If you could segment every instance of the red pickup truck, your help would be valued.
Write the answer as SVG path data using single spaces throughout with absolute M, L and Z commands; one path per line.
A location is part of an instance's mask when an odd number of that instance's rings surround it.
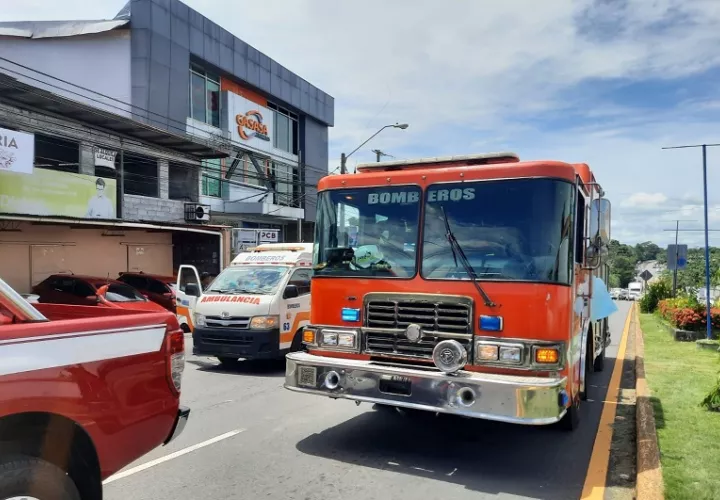
M 184 336 L 175 316 L 169 312 L 140 312 L 122 309 L 48 304 L 29 304 L 0 278 L 0 498 L 32 498 L 40 500 L 101 500 L 103 480 L 156 447 L 172 440 L 183 430 L 190 410 L 179 405 L 182 373 L 184 369 Z

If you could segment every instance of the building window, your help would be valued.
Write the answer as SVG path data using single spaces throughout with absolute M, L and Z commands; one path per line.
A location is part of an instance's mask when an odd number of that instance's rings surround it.
M 170 162 L 168 170 L 168 183 L 169 199 L 185 201 L 197 201 L 197 166 Z
M 124 193 L 130 195 L 135 195 L 151 197 L 158 197 L 158 164 L 156 159 L 133 154 L 125 152 L 123 161 L 124 183 Z
M 190 72 L 190 116 L 195 120 L 206 123 L 214 127 L 220 128 L 220 80 L 218 76 L 206 71 L 202 68 L 196 65 L 191 65 Z
M 220 159 L 211 159 L 209 160 L 204 160 L 202 167 L 203 172 L 202 177 L 202 195 L 221 198 L 221 187 L 222 165 Z
M 57 137 L 48 136 L 41 134 L 35 134 L 35 151 L 34 166 L 37 167 L 67 172 L 78 173 L 79 169 L 80 148 L 78 142 L 65 140 Z
M 296 169 L 290 165 L 278 162 L 273 162 L 273 174 L 276 194 L 275 195 L 275 203 L 281 205 L 296 207 L 300 206 L 298 197 L 296 195 L 297 176 Z
M 273 138 L 273 146 L 278 149 L 297 155 L 298 153 L 298 115 L 272 103 L 268 103 L 268 107 L 273 111 L 274 127 Z

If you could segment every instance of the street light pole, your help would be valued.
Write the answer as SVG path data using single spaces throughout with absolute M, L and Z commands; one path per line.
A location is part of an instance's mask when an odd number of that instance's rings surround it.
M 341 153 L 340 173 L 343 174 L 347 173 L 346 163 L 348 158 L 371 140 L 386 128 L 398 128 L 402 130 L 407 129 L 409 125 L 405 123 L 401 124 L 396 123 L 396 124 L 385 125 L 376 132 L 365 141 L 347 155 L 345 153 Z
M 707 172 L 707 147 L 720 146 L 720 144 L 703 144 L 699 145 L 690 145 L 670 147 L 665 147 L 661 149 L 680 149 L 701 147 L 703 160 L 703 181 L 704 203 L 704 218 L 705 226 L 704 230 L 705 236 L 705 268 L 706 302 L 706 323 L 707 321 L 706 336 L 709 341 L 712 337 L 712 323 L 710 289 L 710 262 L 709 239 L 708 216 Z
M 702 144 L 703 168 L 704 200 L 705 244 L 705 264 L 706 286 L 707 327 L 706 334 L 709 341 L 712 337 L 712 324 L 710 287 L 710 262 L 709 243 L 708 220 L 708 202 L 707 179 L 707 145 Z

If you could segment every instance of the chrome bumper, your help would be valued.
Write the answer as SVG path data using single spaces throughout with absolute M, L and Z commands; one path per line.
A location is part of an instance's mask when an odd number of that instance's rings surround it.
M 566 409 L 563 403 L 568 400 L 565 394 L 566 378 L 549 378 L 500 375 L 461 371 L 451 376 L 435 370 L 390 366 L 369 361 L 323 357 L 301 352 L 286 355 L 286 373 L 285 388 L 298 392 L 409 408 L 519 424 L 542 425 L 555 423 L 564 416 Z

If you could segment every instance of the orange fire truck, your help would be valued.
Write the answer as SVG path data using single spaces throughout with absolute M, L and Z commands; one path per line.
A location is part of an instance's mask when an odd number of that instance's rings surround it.
M 374 403 L 376 408 L 401 408 L 534 425 L 558 423 L 571 431 L 579 424 L 579 404 L 587 397 L 588 377 L 603 368 L 606 347 L 610 342 L 607 319 L 595 321 L 590 315 L 593 275 L 607 281 L 606 249 L 610 236 L 610 205 L 588 165 L 549 161 L 521 161 L 513 152 L 362 164 L 355 175 L 326 176 L 319 183 L 310 324 L 302 332 L 307 351 L 287 354 L 285 388 L 302 393 Z

